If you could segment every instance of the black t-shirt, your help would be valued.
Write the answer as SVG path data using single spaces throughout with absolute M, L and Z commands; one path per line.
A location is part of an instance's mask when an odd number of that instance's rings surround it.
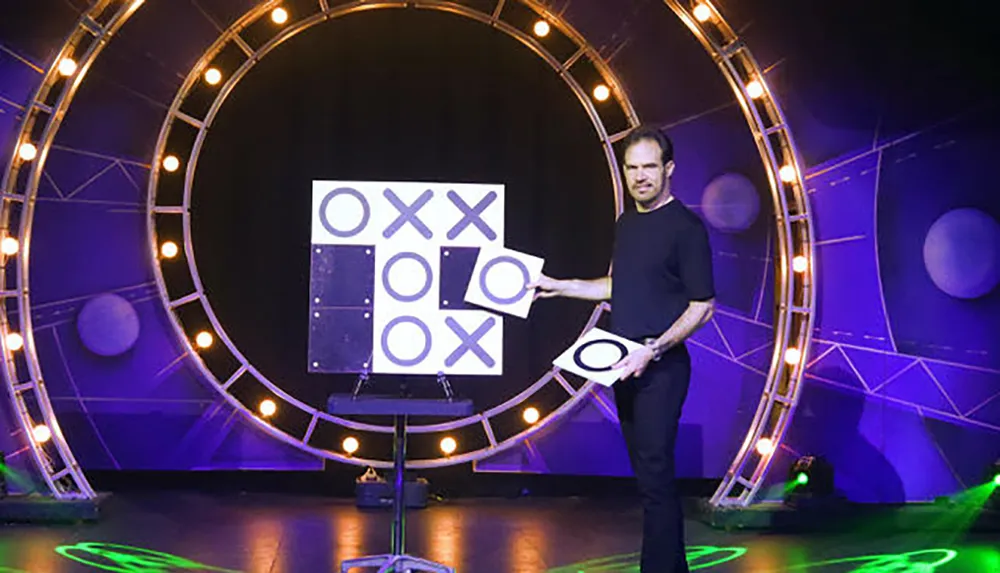
M 710 245 L 706 228 L 700 218 L 675 198 L 666 204 L 652 211 L 643 213 L 632 211 L 624 213 L 617 222 L 612 268 L 611 328 L 614 333 L 634 340 L 661 335 L 684 313 L 690 301 L 706 301 L 715 296 Z

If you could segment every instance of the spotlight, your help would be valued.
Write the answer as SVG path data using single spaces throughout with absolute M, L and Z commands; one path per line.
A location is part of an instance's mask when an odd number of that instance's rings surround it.
M 45 443 L 51 439 L 51 430 L 45 425 L 38 425 L 33 428 L 32 433 L 34 441 L 39 444 Z
M 197 346 L 204 349 L 209 348 L 213 344 L 214 338 L 210 332 L 206 331 L 202 331 L 197 334 L 195 338 L 195 342 Z
M 789 469 L 784 499 L 785 505 L 795 505 L 826 500 L 832 500 L 834 492 L 834 474 L 833 467 L 824 458 L 817 456 L 805 456 L 799 458 Z
M 801 256 L 795 256 L 792 261 L 792 267 L 794 272 L 800 273 L 804 272 L 808 269 L 809 263 L 808 258 L 800 255 Z
M 173 258 L 177 256 L 179 252 L 179 248 L 177 244 L 171 241 L 165 241 L 161 246 L 160 251 L 161 255 L 165 258 Z
M 33 144 L 29 142 L 25 142 L 19 147 L 18 152 L 19 157 L 24 161 L 30 161 L 36 158 L 37 154 L 37 147 Z
M 276 403 L 270 399 L 266 399 L 261 401 L 259 405 L 259 411 L 262 417 L 267 418 L 271 417 L 276 413 L 277 407 Z
M 794 366 L 800 363 L 802 356 L 801 351 L 797 348 L 791 347 L 786 349 L 784 357 L 786 363 L 790 365 Z
M 162 161 L 162 165 L 165 170 L 169 172 L 174 172 L 178 169 L 180 165 L 180 161 L 176 156 L 172 155 L 167 155 Z
M 762 438 L 758 440 L 756 446 L 756 450 L 759 454 L 763 456 L 767 456 L 773 453 L 775 447 L 773 441 L 769 438 Z
M 15 332 L 12 332 L 6 335 L 6 342 L 8 349 L 13 351 L 17 351 L 23 348 L 23 338 L 20 334 Z
M 547 36 L 550 32 L 550 24 L 543 20 L 539 20 L 534 24 L 533 31 L 535 35 L 539 37 L 543 37 Z
M 5 462 L 5 452 L 0 451 L 0 499 L 6 498 L 9 493 L 8 485 L 6 479 L 7 468 Z
M 749 96 L 753 99 L 757 99 L 763 96 L 764 92 L 763 86 L 758 80 L 754 80 L 749 82 L 746 86 L 746 91 Z
M 279 7 L 272 10 L 271 14 L 271 18 L 274 23 L 280 25 L 286 23 L 288 19 L 289 15 L 287 10 L 283 8 Z
M 780 178 L 783 182 L 788 183 L 795 182 L 797 174 L 794 166 L 790 165 L 785 165 L 780 168 L 779 173 Z
M 440 443 L 440 448 L 442 452 L 446 455 L 450 455 L 456 451 L 457 447 L 457 443 L 454 438 L 449 436 L 442 439 Z
M 523 414 L 523 418 L 526 423 L 531 424 L 535 424 L 540 418 L 540 413 L 535 407 L 529 407 L 524 410 Z
M 77 64 L 72 58 L 66 57 L 61 60 L 58 66 L 58 70 L 61 75 L 65 77 L 71 76 L 76 72 L 77 68 Z
M 599 84 L 594 88 L 593 93 L 594 98 L 598 101 L 606 101 L 610 96 L 610 90 L 607 86 L 603 84 Z
M 359 448 L 360 445 L 358 439 L 352 436 L 349 436 L 343 440 L 342 445 L 343 450 L 349 455 L 353 455 Z
M 0 243 L 0 251 L 4 255 L 11 256 L 17 254 L 19 250 L 19 243 L 17 239 L 13 237 L 4 237 Z
M 699 4 L 693 9 L 693 14 L 699 22 L 704 22 L 710 19 L 712 14 L 711 8 L 705 4 Z
M 221 71 L 216 68 L 210 68 L 205 72 L 204 77 L 205 81 L 210 85 L 215 85 L 219 83 L 222 79 L 222 75 Z
M 984 473 L 984 487 L 987 488 L 988 493 L 983 506 L 992 511 L 1000 512 L 1000 460 L 997 460 L 987 467 Z

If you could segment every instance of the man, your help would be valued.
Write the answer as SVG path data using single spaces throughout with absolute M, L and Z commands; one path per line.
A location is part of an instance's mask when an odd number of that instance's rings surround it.
M 672 196 L 670 179 L 674 168 L 672 141 L 657 130 L 643 127 L 631 133 L 625 141 L 624 172 L 628 189 L 637 209 L 623 214 L 617 222 L 611 276 L 588 280 L 557 280 L 543 275 L 529 287 L 537 287 L 536 298 L 561 296 L 589 300 L 611 300 L 611 332 L 643 344 L 613 367 L 624 369 L 614 391 L 621 427 L 643 504 L 643 536 L 640 569 L 642 573 L 686 573 L 683 518 L 675 482 L 675 445 L 679 419 L 690 381 L 690 359 L 684 341 L 709 320 L 714 310 L 714 286 L 710 247 L 706 228 L 699 218 Z

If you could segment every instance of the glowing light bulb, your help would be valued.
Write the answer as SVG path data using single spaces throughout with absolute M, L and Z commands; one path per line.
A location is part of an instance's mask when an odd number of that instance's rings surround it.
M 171 241 L 167 241 L 162 244 L 160 249 L 161 255 L 165 258 L 173 258 L 177 256 L 179 252 L 179 248 L 177 244 Z
M 526 423 L 531 424 L 535 424 L 540 418 L 540 413 L 535 407 L 529 407 L 524 410 L 523 414 L 523 418 Z
M 6 343 L 8 348 L 13 351 L 17 351 L 23 348 L 24 343 L 23 338 L 20 334 L 15 332 L 12 332 L 6 335 Z
M 37 157 L 37 147 L 33 144 L 29 142 L 25 142 L 20 146 L 18 150 L 18 154 L 21 159 L 25 161 L 31 161 Z
M 759 454 L 765 456 L 770 455 L 774 450 L 774 444 L 770 438 L 761 438 L 756 445 L 756 449 Z
M 455 452 L 457 448 L 457 443 L 455 439 L 449 436 L 442 439 L 440 443 L 440 448 L 443 453 L 449 455 Z
M 207 83 L 211 85 L 215 85 L 219 83 L 222 79 L 222 75 L 221 71 L 214 67 L 207 69 L 204 75 L 204 78 Z
M 711 8 L 705 4 L 699 4 L 693 9 L 693 14 L 698 21 L 704 22 L 710 19 L 712 14 Z
M 213 344 L 214 338 L 211 333 L 206 331 L 202 331 L 197 334 L 195 338 L 195 342 L 198 347 L 203 348 L 208 348 Z
M 790 183 L 795 181 L 797 177 L 797 173 L 794 166 L 790 165 L 784 165 L 779 170 L 779 175 L 781 180 L 786 183 Z
M 32 433 L 35 442 L 39 444 L 45 443 L 50 440 L 52 435 L 50 429 L 45 425 L 38 425 L 33 428 Z
M 4 255 L 11 256 L 17 254 L 19 250 L 19 243 L 17 239 L 13 237 L 4 237 L 0 243 L 0 251 Z
M 354 454 L 358 450 L 360 446 L 359 441 L 355 437 L 349 436 L 342 441 L 342 447 L 345 452 L 349 454 Z
M 786 363 L 790 365 L 797 365 L 800 361 L 802 357 L 801 352 L 798 348 L 793 347 L 786 349 L 784 357 Z
M 595 99 L 599 101 L 603 101 L 607 100 L 610 96 L 610 90 L 607 86 L 603 84 L 599 84 L 594 88 L 593 93 Z
M 746 85 L 746 89 L 747 93 L 751 98 L 756 99 L 762 97 L 764 93 L 764 89 L 762 84 L 757 80 L 753 80 Z
M 550 24 L 543 20 L 539 20 L 534 24 L 533 31 L 535 35 L 539 37 L 543 37 L 547 36 L 550 32 Z
M 62 76 L 67 77 L 72 76 L 77 70 L 77 64 L 72 58 L 66 57 L 59 62 L 58 69 L 59 72 Z
M 803 472 L 799 472 L 796 477 L 795 482 L 799 485 L 804 485 L 808 484 L 809 480 L 808 474 Z
M 169 172 L 175 172 L 180 166 L 180 160 L 176 156 L 172 155 L 168 155 L 162 160 L 162 165 L 165 170 Z
M 809 261 L 807 257 L 799 255 L 801 256 L 795 256 L 792 260 L 792 267 L 794 272 L 800 273 L 804 272 L 808 269 L 809 265 Z
M 271 18 L 274 23 L 280 25 L 285 23 L 288 21 L 289 15 L 288 11 L 283 8 L 279 7 L 272 10 L 271 14 Z
M 262 417 L 268 418 L 272 416 L 276 413 L 277 407 L 276 403 L 270 399 L 264 399 L 259 405 L 259 411 Z

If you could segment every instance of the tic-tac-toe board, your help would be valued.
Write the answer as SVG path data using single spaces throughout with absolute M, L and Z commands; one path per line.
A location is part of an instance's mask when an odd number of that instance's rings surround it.
M 405 182 L 314 181 L 312 206 L 309 371 L 333 373 L 463 374 L 480 375 L 502 375 L 503 317 L 463 302 L 481 247 L 502 248 L 504 243 L 504 189 L 503 185 Z M 521 294 L 503 293 L 496 297 L 506 301 Z

